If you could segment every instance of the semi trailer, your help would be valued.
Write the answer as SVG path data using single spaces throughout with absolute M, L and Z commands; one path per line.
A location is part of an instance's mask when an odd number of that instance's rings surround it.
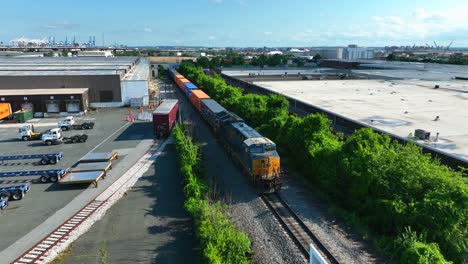
M 63 152 L 59 152 L 61 153 L 40 154 L 22 155 L 1 156 L 0 155 L 0 160 L 3 164 L 4 161 L 12 160 L 33 159 L 40 159 L 39 163 L 42 165 L 51 164 L 55 164 L 59 162 L 63 157 L 64 156 Z

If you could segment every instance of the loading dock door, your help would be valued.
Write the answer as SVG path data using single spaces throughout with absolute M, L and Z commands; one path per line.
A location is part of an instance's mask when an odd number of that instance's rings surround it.
M 80 112 L 80 101 L 78 100 L 69 100 L 71 101 L 66 101 L 66 104 L 67 112 L 71 113 L 75 113 Z
M 46 101 L 46 105 L 47 113 L 57 113 L 61 112 L 59 110 L 59 102 L 57 101 Z
M 26 103 L 21 103 L 21 108 L 26 110 L 30 110 L 33 111 L 34 109 L 33 105 L 34 104 L 30 103 L 24 102 Z

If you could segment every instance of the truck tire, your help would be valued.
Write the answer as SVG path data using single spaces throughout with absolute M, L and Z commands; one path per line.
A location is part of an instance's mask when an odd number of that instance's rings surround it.
M 56 158 L 57 159 L 56 157 L 52 157 L 54 158 L 49 159 L 49 164 L 56 164 L 57 162 Z
M 84 130 L 88 128 L 87 125 L 83 124 L 81 126 L 82 131 L 83 130 Z
M 72 137 L 71 140 L 72 143 L 77 143 L 78 141 L 79 140 L 75 137 Z
M 42 175 L 39 180 L 40 180 L 41 183 L 47 183 L 49 180 L 49 176 L 47 175 Z
M 23 136 L 22 139 L 24 141 L 28 141 L 29 139 L 29 137 L 27 136 Z
M 50 176 L 50 182 L 54 183 L 58 181 L 58 176 L 56 175 L 52 175 L 54 176 Z
M 11 195 L 9 192 L 1 192 L 0 194 L 0 198 L 7 199 L 9 199 Z
M 45 143 L 46 145 L 51 146 L 52 145 L 52 141 L 51 140 L 47 140 Z
M 42 158 L 40 162 L 41 165 L 47 165 L 50 161 L 46 158 Z
M 20 190 L 16 190 L 18 191 L 13 192 L 12 197 L 11 195 L 12 200 L 21 200 L 24 196 L 24 192 Z
M 67 131 L 68 129 L 68 127 L 67 126 L 63 126 L 60 128 L 64 131 Z
M 84 142 L 87 140 L 83 137 L 79 137 L 79 142 L 83 143 Z

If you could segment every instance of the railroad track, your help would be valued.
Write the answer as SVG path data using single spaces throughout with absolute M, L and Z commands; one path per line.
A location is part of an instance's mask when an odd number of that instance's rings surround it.
M 270 194 L 262 194 L 261 197 L 264 202 L 273 213 L 283 227 L 298 247 L 301 252 L 308 259 L 310 258 L 309 245 L 312 244 L 320 253 L 328 263 L 338 264 L 339 262 L 312 232 L 298 216 L 294 212 L 280 196 L 280 195 L 276 193 Z
M 14 264 L 33 263 L 43 263 L 45 258 L 45 254 L 55 246 L 60 243 L 63 243 L 69 239 L 69 234 L 82 224 L 88 218 L 107 201 L 93 200 L 76 213 L 61 225 L 44 238 L 22 255 L 13 262 Z

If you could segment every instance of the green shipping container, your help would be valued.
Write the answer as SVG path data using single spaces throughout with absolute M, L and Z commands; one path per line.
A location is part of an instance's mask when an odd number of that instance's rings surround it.
M 33 118 L 33 112 L 29 110 L 25 111 L 21 111 L 21 110 L 13 113 L 13 117 L 15 121 L 19 123 L 23 123 Z

